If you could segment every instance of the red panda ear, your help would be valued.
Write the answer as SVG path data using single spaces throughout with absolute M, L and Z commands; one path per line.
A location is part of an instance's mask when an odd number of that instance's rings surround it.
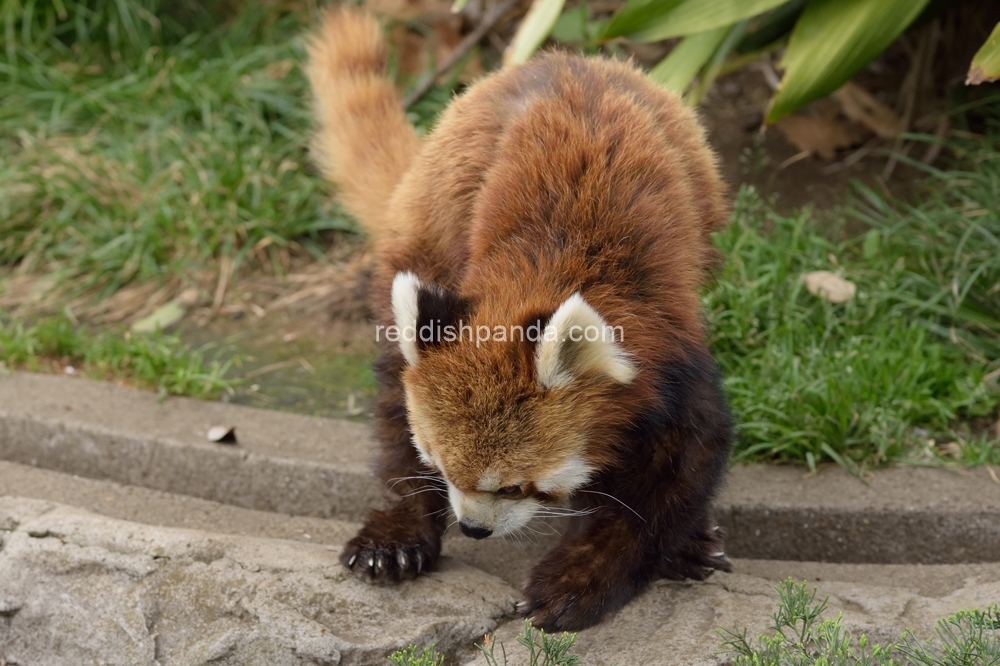
M 463 318 L 468 316 L 470 309 L 468 301 L 435 284 L 424 284 L 410 271 L 398 273 L 393 282 L 391 294 L 391 303 L 401 351 L 408 365 L 416 365 L 423 351 L 458 339 Z
M 634 379 L 637 369 L 621 345 L 624 330 L 620 327 L 609 327 L 604 319 L 577 293 L 569 297 L 553 314 L 536 349 L 535 356 L 536 381 L 543 389 L 567 385 L 578 377 L 587 374 L 601 374 L 626 385 Z

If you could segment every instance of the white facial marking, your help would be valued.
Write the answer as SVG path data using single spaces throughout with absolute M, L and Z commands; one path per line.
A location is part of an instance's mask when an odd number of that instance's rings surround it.
M 478 490 L 486 492 L 494 492 L 500 488 L 500 477 L 497 472 L 490 470 L 483 474 L 477 486 Z
M 421 444 L 420 440 L 414 435 L 412 438 L 412 442 L 417 452 L 417 454 L 422 463 L 429 467 L 434 468 L 437 466 L 426 450 Z
M 507 500 L 498 498 L 489 493 L 464 494 L 446 478 L 450 503 L 457 519 L 464 519 L 492 531 L 494 536 L 506 535 L 521 528 L 531 520 L 539 506 L 534 500 Z
M 583 298 L 579 293 L 574 293 L 554 313 L 537 347 L 535 360 L 537 381 L 544 389 L 568 385 L 578 376 L 588 373 L 601 373 L 623 384 L 629 384 L 635 377 L 637 370 L 622 347 L 614 338 L 614 331 L 605 321 Z
M 590 466 L 581 458 L 577 456 L 573 456 L 552 473 L 547 475 L 537 482 L 536 486 L 539 491 L 547 493 L 554 492 L 569 494 L 588 482 L 592 473 Z
M 398 273 L 394 279 L 391 292 L 391 305 L 395 323 L 398 331 L 400 349 L 405 359 L 409 365 L 414 366 L 418 363 L 418 356 L 416 331 L 418 312 L 418 293 L 421 283 L 414 273 L 407 271 Z

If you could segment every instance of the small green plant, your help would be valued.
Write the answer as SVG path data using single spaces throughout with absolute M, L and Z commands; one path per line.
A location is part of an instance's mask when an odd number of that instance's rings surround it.
M 529 650 L 528 661 L 529 666 L 577 666 L 579 662 L 579 657 L 570 653 L 575 643 L 576 633 L 563 633 L 556 635 L 548 634 L 543 630 L 535 628 L 529 620 L 524 620 L 524 630 L 516 637 L 516 641 Z M 494 637 L 487 636 L 484 644 L 476 646 L 484 656 L 489 666 L 506 666 L 507 662 L 506 652 L 503 644 L 496 641 Z M 495 651 L 498 646 L 501 653 L 498 661 Z
M 407 648 L 396 652 L 388 657 L 389 662 L 397 666 L 444 666 L 444 657 L 437 654 L 435 646 L 424 648 L 422 652 L 418 652 L 418 647 L 411 645 Z
M 940 649 L 931 642 L 921 643 L 909 630 L 904 634 L 903 643 L 897 648 L 906 658 L 909 663 L 922 666 L 995 666 L 1000 664 L 1000 607 L 994 605 L 985 610 L 965 610 L 937 622 L 936 631 L 941 644 Z
M 528 650 L 528 666 L 579 666 L 579 657 L 570 653 L 575 643 L 576 633 L 547 634 L 544 630 L 535 628 L 528 619 L 524 621 L 524 629 L 516 638 L 517 642 Z M 444 657 L 437 654 L 435 646 L 421 650 L 411 644 L 407 649 L 398 651 L 389 656 L 388 660 L 397 666 L 444 666 Z M 487 635 L 482 645 L 475 646 L 483 654 L 489 666 L 507 666 L 507 654 L 503 643 L 496 640 L 494 635 Z
M 855 641 L 840 625 L 841 617 L 820 622 L 819 617 L 827 608 L 826 600 L 815 603 L 816 588 L 808 592 L 805 583 L 796 584 L 790 578 L 777 586 L 780 597 L 778 611 L 771 615 L 773 635 L 759 635 L 756 640 L 748 640 L 745 628 L 720 629 L 721 645 L 733 659 L 734 666 L 804 666 L 818 664 L 833 666 L 889 666 L 894 663 L 888 656 L 892 646 L 884 648 L 878 645 L 869 648 L 867 636 L 863 635 Z
M 840 625 L 842 617 L 820 621 L 819 617 L 827 608 L 826 599 L 816 603 L 816 587 L 809 591 L 805 582 L 798 584 L 789 579 L 776 586 L 780 596 L 778 611 L 771 615 L 770 635 L 762 634 L 753 640 L 748 639 L 746 628 L 720 629 L 721 647 L 735 666 L 900 666 L 995 666 L 1000 663 L 1000 609 L 995 605 L 985 610 L 966 610 L 938 621 L 937 632 L 941 647 L 936 647 L 933 642 L 920 642 L 909 629 L 903 634 L 900 644 L 870 645 L 865 633 L 856 639 Z

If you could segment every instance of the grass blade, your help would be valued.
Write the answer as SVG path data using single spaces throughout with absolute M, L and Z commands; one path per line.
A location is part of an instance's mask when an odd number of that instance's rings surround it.
M 561 15 L 566 0 L 534 0 L 531 7 L 520 25 L 510 46 L 505 53 L 503 62 L 504 66 L 525 63 L 531 56 L 545 41 Z
M 729 31 L 729 26 L 718 28 L 686 37 L 662 60 L 650 70 L 649 77 L 655 82 L 667 89 L 678 94 L 683 94 L 696 74 L 711 58 L 722 43 Z

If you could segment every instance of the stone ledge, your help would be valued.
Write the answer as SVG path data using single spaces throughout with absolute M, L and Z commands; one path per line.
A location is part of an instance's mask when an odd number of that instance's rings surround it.
M 0 377 L 0 459 L 53 470 L 207 499 L 247 508 L 289 514 L 360 520 L 381 496 L 380 484 L 371 476 L 368 462 L 374 445 L 367 426 L 347 421 L 315 418 L 221 403 L 179 398 L 157 399 L 157 395 L 100 382 L 28 373 L 13 373 Z M 208 442 L 206 432 L 214 425 L 236 426 L 237 446 Z
M 0 459 L 79 475 L 191 496 L 257 510 L 359 522 L 380 496 L 380 487 L 368 471 L 367 461 L 375 445 L 368 425 L 172 397 L 159 402 L 152 394 L 87 380 L 20 373 L 0 377 Z M 802 468 L 756 465 L 735 467 L 717 507 L 732 556 L 748 558 L 881 563 L 944 563 L 1000 560 L 1000 487 L 985 469 L 958 470 L 900 467 L 878 471 L 864 482 L 835 467 L 823 467 L 817 475 L 807 476 Z M 208 427 L 218 424 L 236 425 L 239 445 L 212 444 L 204 438 Z
M 384 664 L 386 655 L 409 644 L 436 644 L 455 663 L 469 659 L 472 644 L 512 614 L 516 592 L 498 579 L 453 559 L 442 562 L 439 570 L 397 587 L 377 587 L 357 581 L 338 563 L 334 547 L 149 526 L 111 519 L 57 503 L 0 496 L 0 648 L 8 664 L 47 664 L 53 666 L 99 663 L 138 666 L 161 664 L 220 664 L 274 666 L 309 664 Z

